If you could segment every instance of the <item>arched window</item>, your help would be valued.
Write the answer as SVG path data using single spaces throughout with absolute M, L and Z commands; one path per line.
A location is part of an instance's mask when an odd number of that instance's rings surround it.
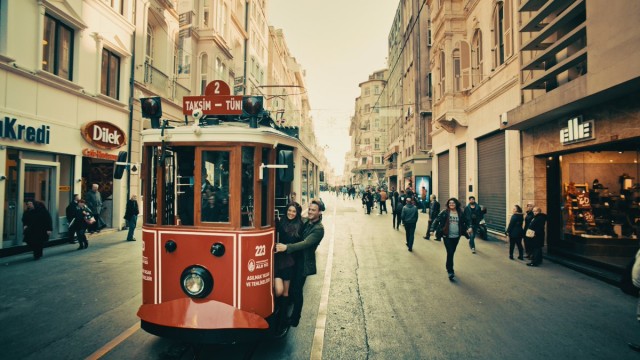
M 153 64 L 154 42 L 153 26 L 149 25 L 147 27 L 147 40 L 145 52 L 145 62 L 151 64 Z
M 472 41 L 471 50 L 472 72 L 472 86 L 476 86 L 482 81 L 483 75 L 483 67 L 482 44 L 482 34 L 480 29 L 476 29 Z
M 207 54 L 203 54 L 201 55 L 200 64 L 200 85 L 201 89 L 200 94 L 204 94 L 207 84 L 209 63 L 208 65 L 208 56 Z
M 492 49 L 493 55 L 493 67 L 494 69 L 504 63 L 505 56 L 504 47 L 504 13 L 503 2 L 498 2 L 495 8 L 493 18 L 493 45 Z
M 452 54 L 453 66 L 453 74 L 454 92 L 458 92 L 462 90 L 461 87 L 461 67 L 460 50 L 455 48 Z

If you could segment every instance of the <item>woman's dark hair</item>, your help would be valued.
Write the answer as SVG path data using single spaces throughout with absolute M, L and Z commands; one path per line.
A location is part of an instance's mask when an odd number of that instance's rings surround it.
M 517 212 L 520 213 L 522 213 L 522 208 L 518 205 L 517 204 L 513 206 L 515 207 Z
M 44 209 L 46 210 L 45 204 L 43 202 L 39 201 L 34 201 L 34 209 Z
M 446 203 L 446 207 L 448 210 L 449 202 L 452 201 L 455 203 L 456 210 L 457 212 L 461 212 L 461 204 L 457 198 L 453 197 L 451 198 L 449 198 Z
M 296 215 L 294 219 L 290 220 L 286 215 L 281 221 L 281 229 L 288 235 L 294 237 L 299 235 L 302 227 L 301 213 L 301 209 L 298 204 L 292 202 L 288 204 L 286 208 L 288 213 L 289 208 L 293 207 L 296 211 Z

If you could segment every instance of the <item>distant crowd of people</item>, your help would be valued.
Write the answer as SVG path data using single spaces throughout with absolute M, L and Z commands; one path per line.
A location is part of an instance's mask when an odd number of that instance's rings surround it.
M 427 198 L 427 190 L 423 187 L 417 192 L 410 186 L 397 192 L 393 186 L 388 191 L 383 187 L 368 186 L 358 190 L 352 186 L 337 186 L 335 192 L 337 197 L 341 196 L 345 200 L 360 197 L 365 214 L 370 215 L 373 209 L 378 208 L 378 215 L 387 214 L 387 201 L 390 200 L 390 208 L 392 215 L 392 227 L 400 231 L 400 225 L 404 225 L 407 250 L 413 252 L 414 234 L 420 213 L 428 213 L 427 231 L 423 238 L 430 241 L 433 233 L 436 241 L 443 241 L 447 252 L 447 258 L 445 266 L 449 279 L 453 281 L 455 277 L 454 264 L 454 256 L 461 237 L 466 237 L 471 253 L 476 254 L 476 237 L 479 233 L 486 238 L 486 226 L 484 217 L 487 209 L 476 202 L 475 196 L 469 196 L 467 204 L 463 206 L 457 198 L 451 198 L 447 200 L 442 211 L 434 193 Z M 518 204 L 513 206 L 511 218 L 505 232 L 509 240 L 509 258 L 514 260 L 514 251 L 517 246 L 519 260 L 529 259 L 528 266 L 538 266 L 542 264 L 542 252 L 545 236 L 546 215 L 530 202 L 525 213 Z

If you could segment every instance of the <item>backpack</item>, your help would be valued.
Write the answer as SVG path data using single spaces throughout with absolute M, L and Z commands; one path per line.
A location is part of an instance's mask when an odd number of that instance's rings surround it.
M 621 291 L 625 293 L 633 296 L 638 298 L 640 291 L 640 289 L 633 284 L 632 275 L 632 271 L 634 264 L 636 260 L 634 257 L 625 268 L 622 274 L 619 285 Z

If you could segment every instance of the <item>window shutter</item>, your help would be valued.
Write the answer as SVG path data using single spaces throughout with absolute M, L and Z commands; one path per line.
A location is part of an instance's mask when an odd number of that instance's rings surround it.
M 512 21 L 511 0 L 504 0 L 504 30 L 505 52 L 505 58 L 509 58 L 513 53 L 513 47 L 512 45 L 513 41 Z
M 470 44 L 465 41 L 460 41 L 461 63 L 462 90 L 469 90 L 471 87 L 471 63 Z

